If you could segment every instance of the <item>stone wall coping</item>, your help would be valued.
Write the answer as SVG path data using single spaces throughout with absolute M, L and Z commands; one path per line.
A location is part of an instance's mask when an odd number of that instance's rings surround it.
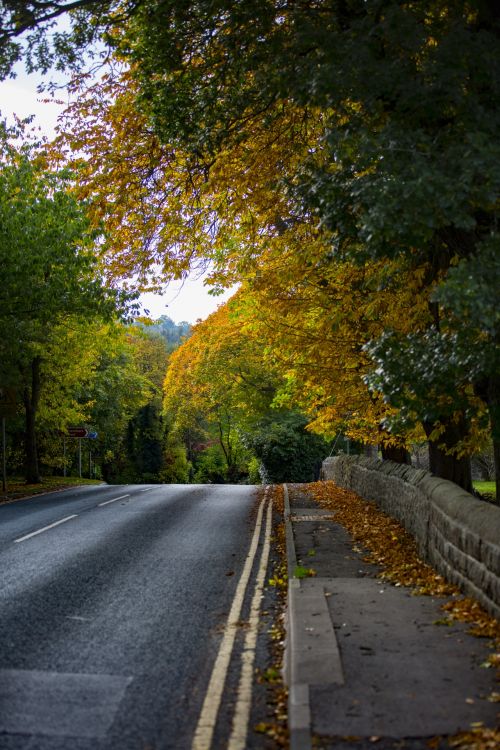
M 434 504 L 448 516 L 465 527 L 484 541 L 496 545 L 500 545 L 500 507 L 487 502 L 480 500 L 450 481 L 435 476 L 425 470 L 389 461 L 354 455 L 344 455 L 325 459 L 323 465 L 326 469 L 329 464 L 340 460 L 344 465 L 356 465 L 364 469 L 379 472 L 415 486 Z

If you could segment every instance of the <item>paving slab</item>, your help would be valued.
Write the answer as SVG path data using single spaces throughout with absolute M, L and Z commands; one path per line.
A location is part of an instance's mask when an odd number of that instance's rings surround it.
M 324 583 L 329 611 L 334 627 L 344 675 L 344 685 L 315 685 L 313 677 L 310 687 L 310 699 L 313 730 L 319 734 L 400 737 L 415 737 L 453 734 L 470 728 L 471 723 L 481 721 L 490 726 L 497 725 L 499 705 L 486 700 L 494 688 L 491 671 L 481 668 L 489 652 L 483 640 L 466 634 L 467 626 L 459 623 L 447 628 L 436 624 L 443 616 L 440 606 L 444 600 L 412 596 L 408 590 L 368 579 L 336 578 Z
M 500 704 L 487 700 L 498 687 L 493 670 L 481 668 L 490 652 L 487 640 L 470 635 L 466 624 L 439 625 L 445 617 L 441 607 L 448 599 L 414 595 L 410 589 L 386 583 L 376 576 L 381 569 L 363 560 L 365 551 L 353 542 L 345 528 L 335 522 L 334 514 L 317 513 L 318 505 L 299 485 L 289 485 L 289 540 L 293 547 L 292 559 L 315 571 L 315 577 L 291 581 L 290 588 L 294 622 L 289 625 L 294 646 L 293 665 L 296 684 L 290 684 L 300 709 L 300 734 L 292 735 L 292 748 L 302 749 L 312 747 L 311 736 L 322 737 L 317 747 L 348 747 L 359 750 L 374 746 L 381 748 L 424 748 L 428 737 L 452 735 L 470 728 L 471 724 L 481 722 L 490 727 L 498 727 Z M 309 740 L 304 735 L 305 717 L 309 721 Z
M 345 529 L 337 523 L 325 517 L 319 517 L 313 521 L 313 516 L 303 517 L 295 517 L 295 511 L 291 514 L 297 562 L 307 568 L 312 568 L 319 577 L 375 577 L 380 570 L 377 566 L 364 564 L 360 553 L 354 550 L 351 538 Z

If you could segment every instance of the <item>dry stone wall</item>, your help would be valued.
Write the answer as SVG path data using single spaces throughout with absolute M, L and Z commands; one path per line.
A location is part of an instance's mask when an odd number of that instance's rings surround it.
M 322 477 L 333 481 L 341 487 L 350 489 L 366 499 L 374 501 L 384 512 L 398 519 L 416 539 L 421 556 L 432 564 L 446 579 L 460 587 L 463 592 L 476 598 L 493 616 L 500 617 L 500 508 L 477 499 L 449 481 L 435 477 L 426 471 L 388 461 L 358 456 L 339 456 L 326 459 L 323 464 Z

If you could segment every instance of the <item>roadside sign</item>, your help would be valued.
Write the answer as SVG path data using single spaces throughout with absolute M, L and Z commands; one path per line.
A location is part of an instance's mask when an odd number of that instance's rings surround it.
M 89 431 L 87 437 L 90 439 L 95 439 L 98 437 L 98 433 L 95 431 Z
M 0 417 L 11 417 L 16 415 L 16 406 L 17 400 L 16 388 L 0 386 Z
M 88 430 L 84 427 L 68 427 L 66 431 L 66 436 L 73 438 L 86 438 L 88 435 Z

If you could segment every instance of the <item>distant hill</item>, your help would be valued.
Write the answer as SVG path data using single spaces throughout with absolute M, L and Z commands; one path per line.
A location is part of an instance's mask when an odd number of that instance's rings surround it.
M 169 350 L 177 348 L 182 342 L 182 340 L 189 337 L 191 332 L 191 324 L 185 321 L 176 324 L 170 317 L 163 315 L 152 324 L 136 323 L 150 334 L 155 334 L 163 338 L 166 342 Z

